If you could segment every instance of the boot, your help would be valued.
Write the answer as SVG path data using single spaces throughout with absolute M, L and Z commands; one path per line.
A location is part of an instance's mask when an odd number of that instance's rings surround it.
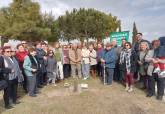
M 125 90 L 128 91 L 129 90 L 129 86 L 127 82 L 126 85 L 126 86 Z

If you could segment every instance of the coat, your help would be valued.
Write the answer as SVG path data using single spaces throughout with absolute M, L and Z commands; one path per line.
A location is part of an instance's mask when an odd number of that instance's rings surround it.
M 55 74 L 57 66 L 57 62 L 54 57 L 52 57 L 48 56 L 47 63 L 47 68 L 46 66 L 47 72 L 47 76 L 50 78 L 55 78 Z
M 34 76 L 34 74 L 32 72 L 32 67 L 31 69 L 32 65 L 31 61 L 28 55 L 25 57 L 25 59 L 23 65 L 24 71 L 26 76 Z M 32 58 L 34 59 L 36 63 L 38 63 L 35 57 Z
M 97 63 L 97 54 L 95 50 L 93 48 L 92 52 L 91 50 L 89 54 L 90 56 L 90 65 L 96 65 Z
M 105 67 L 110 68 L 115 68 L 116 58 L 116 54 L 114 48 L 111 49 L 107 51 L 106 49 L 105 49 L 102 54 L 102 59 L 106 60 L 105 61 Z
M 136 65 L 136 63 L 137 59 L 138 59 L 136 54 L 134 50 L 132 50 L 130 58 L 130 62 L 131 66 L 130 73 L 135 73 L 137 68 Z M 122 63 L 119 63 L 119 69 L 125 72 L 126 72 L 126 61 L 124 58 L 124 63 L 120 64 Z
M 71 50 L 70 48 L 69 53 L 70 64 L 80 64 L 81 62 L 81 51 L 82 50 L 78 49 L 76 51 L 78 57 L 77 58 L 77 60 L 76 59 L 75 52 L 72 48 Z M 74 61 L 78 61 L 77 63 Z

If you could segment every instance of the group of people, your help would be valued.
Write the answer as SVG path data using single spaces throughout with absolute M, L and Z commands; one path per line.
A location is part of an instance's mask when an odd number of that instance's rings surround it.
M 52 45 L 48 45 L 47 43 L 43 42 L 36 42 L 33 44 L 29 44 L 25 41 L 23 41 L 14 48 L 9 44 L 5 44 L 0 50 L 0 90 L 4 89 L 4 94 L 5 108 L 10 109 L 15 104 L 19 104 L 17 92 L 18 84 L 21 84 L 23 88 L 28 95 L 32 97 L 36 97 L 40 93 L 39 89 L 46 85 L 52 84 L 52 85 L 56 86 L 56 82 L 59 82 L 69 77 L 78 78 L 85 80 L 89 79 L 91 75 L 94 79 L 98 77 L 107 85 L 112 85 L 113 80 L 117 81 L 125 85 L 125 90 L 129 92 L 133 92 L 134 82 L 137 81 L 142 84 L 142 89 L 147 89 L 147 97 L 151 97 L 156 95 L 155 90 L 155 82 L 157 82 L 157 99 L 162 100 L 164 94 L 165 78 L 165 44 L 164 44 L 158 40 L 154 40 L 152 43 L 142 38 L 142 33 L 138 33 L 136 43 L 132 45 L 129 41 L 128 43 L 123 37 L 121 46 L 117 46 L 116 40 L 112 40 L 111 42 L 107 42 L 104 46 L 102 42 L 89 42 L 91 43 L 82 42 L 65 44 L 61 45 L 58 41 Z

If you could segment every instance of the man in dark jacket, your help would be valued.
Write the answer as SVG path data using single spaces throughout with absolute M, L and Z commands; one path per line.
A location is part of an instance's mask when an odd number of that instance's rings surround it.
M 41 42 L 37 42 L 35 46 L 36 46 L 36 50 L 37 54 L 36 53 L 36 58 L 39 64 L 39 69 L 37 75 L 37 86 L 40 88 L 42 88 L 42 85 L 44 85 L 44 75 L 46 71 L 45 60 L 47 59 L 46 54 L 41 47 Z

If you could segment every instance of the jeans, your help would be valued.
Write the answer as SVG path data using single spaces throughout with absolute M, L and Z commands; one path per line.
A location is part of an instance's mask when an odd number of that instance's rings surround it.
M 36 76 L 27 76 L 27 83 L 28 81 L 27 85 L 28 84 L 27 86 L 28 88 L 27 87 L 29 95 L 34 95 L 36 91 L 37 87 L 36 89 Z
M 105 73 L 106 77 L 105 78 L 105 82 L 109 85 L 111 85 L 113 80 L 114 70 L 114 68 L 105 68 Z
M 82 72 L 83 78 L 89 78 L 89 76 L 90 64 L 84 64 L 83 62 L 82 67 Z

